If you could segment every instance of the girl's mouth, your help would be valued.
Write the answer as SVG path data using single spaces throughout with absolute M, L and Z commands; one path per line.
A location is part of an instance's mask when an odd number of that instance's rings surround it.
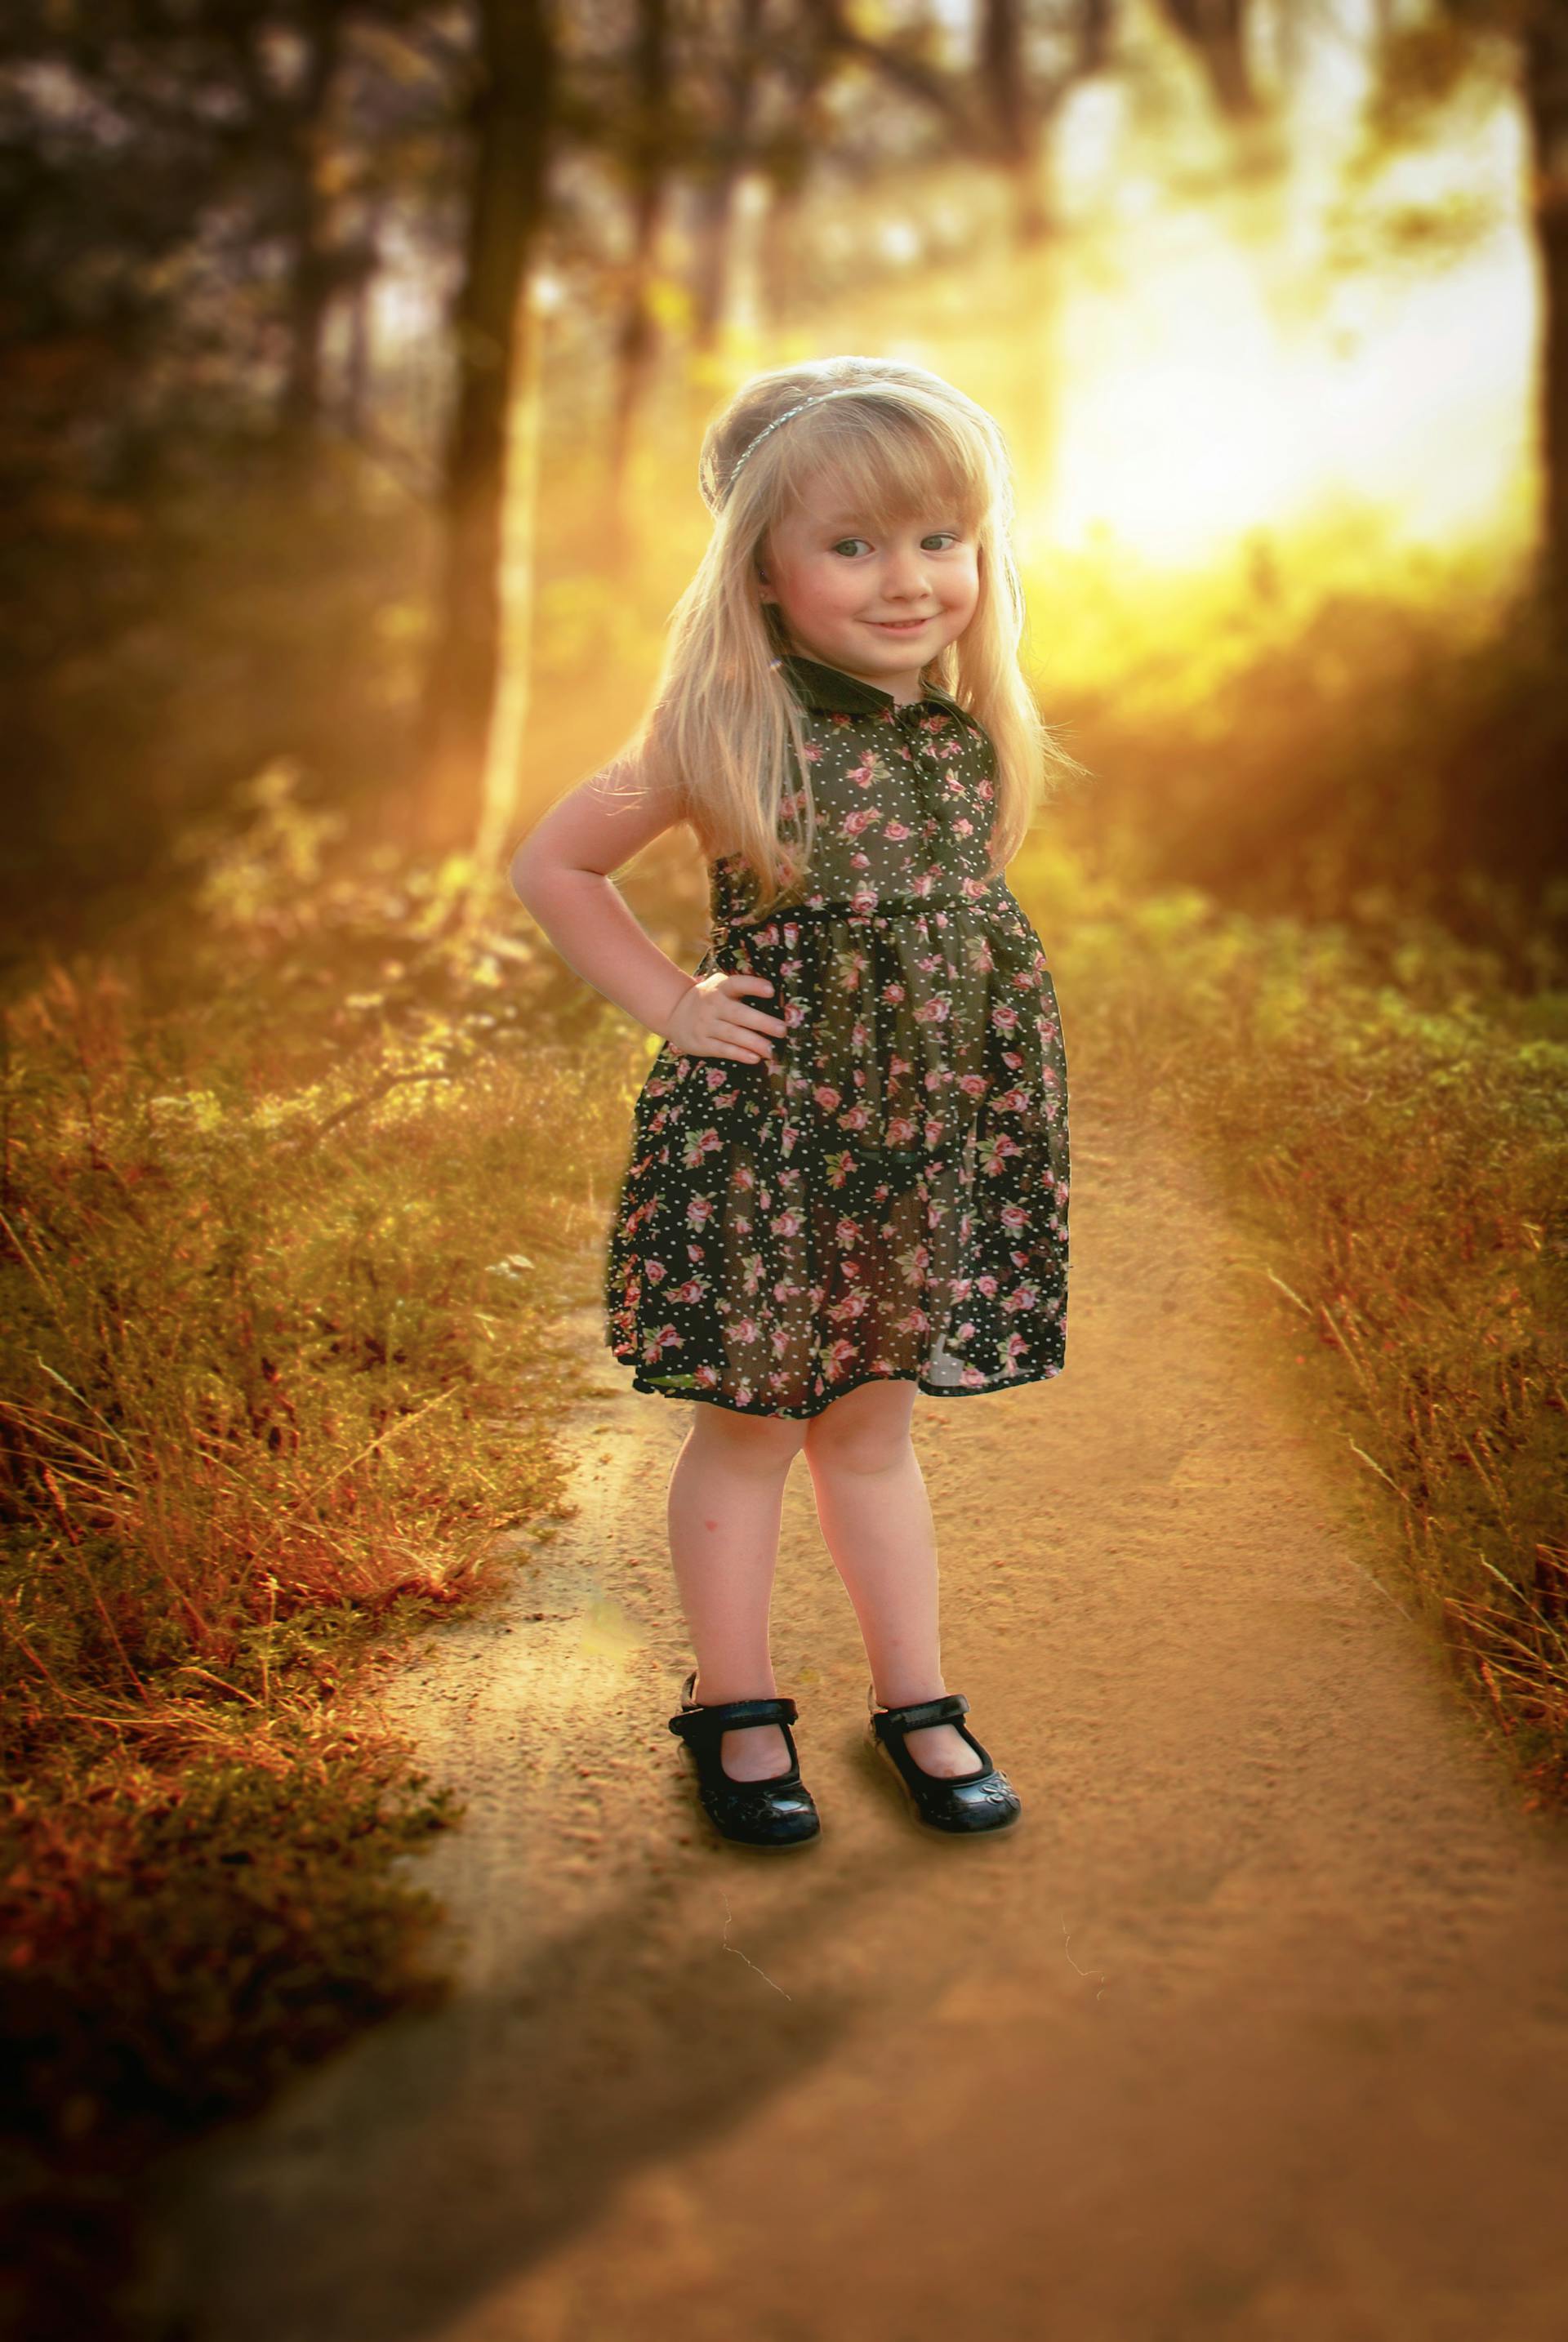
M 917 631 L 934 621 L 929 617 L 891 622 L 867 621 L 881 631 L 905 633 Z

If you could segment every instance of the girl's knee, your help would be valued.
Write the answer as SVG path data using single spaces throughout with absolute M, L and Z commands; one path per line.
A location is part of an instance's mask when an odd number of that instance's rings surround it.
M 866 1384 L 834 1402 L 805 1426 L 808 1460 L 854 1472 L 871 1473 L 885 1469 L 897 1461 L 908 1446 L 915 1390 L 911 1383 Z
M 786 1468 L 804 1445 L 807 1424 L 779 1417 L 752 1417 L 707 1401 L 695 1403 L 694 1435 L 710 1453 L 722 1454 L 730 1464 L 760 1470 Z

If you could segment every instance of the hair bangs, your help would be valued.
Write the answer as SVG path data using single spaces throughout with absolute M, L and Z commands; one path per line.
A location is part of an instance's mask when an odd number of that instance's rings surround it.
M 913 408 L 904 401 L 873 395 L 864 402 L 842 400 L 814 411 L 792 445 L 780 446 L 774 476 L 781 508 L 799 507 L 811 491 L 828 484 L 845 511 L 882 528 L 906 517 L 948 514 L 977 532 L 995 499 L 996 486 L 983 441 L 956 420 Z M 787 441 L 791 425 L 778 436 Z

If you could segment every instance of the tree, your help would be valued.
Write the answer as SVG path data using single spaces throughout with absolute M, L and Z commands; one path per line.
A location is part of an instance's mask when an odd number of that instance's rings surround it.
M 1541 324 L 1535 398 L 1541 483 L 1537 581 L 1543 598 L 1568 625 L 1568 10 L 1562 0 L 1433 0 L 1421 20 L 1384 25 L 1374 50 L 1375 74 L 1367 126 L 1375 152 L 1388 154 L 1419 139 L 1463 89 L 1502 81 L 1515 90 L 1526 125 L 1528 162 L 1526 205 L 1537 257 Z
M 1525 0 L 1519 7 L 1523 103 L 1530 131 L 1532 211 L 1539 260 L 1543 321 L 1537 389 L 1538 430 L 1543 477 L 1542 518 L 1542 581 L 1551 599 L 1568 614 L 1568 16 L 1558 0 Z
M 1164 14 L 1174 30 L 1192 50 L 1203 70 L 1220 112 L 1233 122 L 1247 122 L 1262 109 L 1251 74 L 1246 49 L 1247 0 L 1161 0 Z
M 473 155 L 462 277 L 454 320 L 454 395 L 443 471 L 443 562 L 435 636 L 421 716 L 418 791 L 411 819 L 416 839 L 426 846 L 470 845 L 476 835 L 497 682 L 503 612 L 501 571 L 514 389 L 536 320 L 523 296 L 545 218 L 557 54 L 551 0 L 478 0 L 479 52 L 470 108 Z

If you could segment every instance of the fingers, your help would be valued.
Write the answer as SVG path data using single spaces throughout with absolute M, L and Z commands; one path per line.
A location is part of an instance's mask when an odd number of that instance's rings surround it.
M 771 995 L 775 989 L 771 980 L 747 973 L 725 974 L 717 984 L 702 987 L 711 1004 L 712 1029 L 705 1036 L 694 1038 L 690 1047 L 695 1053 L 754 1065 L 773 1056 L 771 1036 L 786 1036 L 789 1029 L 784 1020 L 745 1004 L 742 996 L 746 991 Z
M 774 1032 L 783 1037 L 789 1029 L 784 1020 L 764 1010 L 745 1008 L 738 1013 L 735 1020 L 754 1030 Z M 761 977 L 739 975 L 725 978 L 724 988 L 727 992 L 731 986 L 742 986 L 769 994 L 774 990 L 771 981 Z
M 712 1047 L 724 1055 L 735 1056 L 754 1064 L 773 1056 L 772 1040 L 761 1039 L 754 1030 L 737 1019 L 727 1019 L 717 1026 Z

